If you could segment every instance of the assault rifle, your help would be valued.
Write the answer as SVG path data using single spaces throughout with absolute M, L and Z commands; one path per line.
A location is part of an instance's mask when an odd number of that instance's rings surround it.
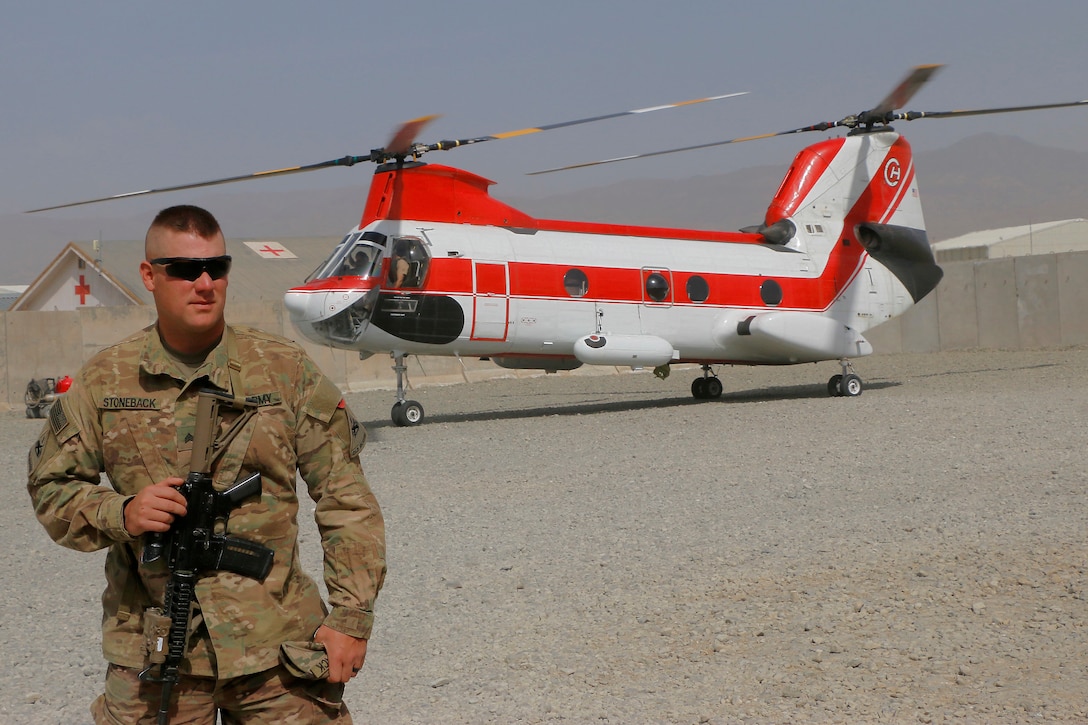
M 170 573 L 162 608 L 150 608 L 145 613 L 145 631 L 150 653 L 150 665 L 139 674 L 140 681 L 163 684 L 157 725 L 167 725 L 172 688 L 179 680 L 179 666 L 184 658 L 195 599 L 195 585 L 199 572 L 224 570 L 263 581 L 271 570 L 274 552 L 263 545 L 226 535 L 226 524 L 231 511 L 244 500 L 261 492 L 261 475 L 254 473 L 221 492 L 214 488 L 210 472 L 213 463 L 256 411 L 255 403 L 211 389 L 199 391 L 190 473 L 178 489 L 186 499 L 187 514 L 176 518 L 167 533 L 147 533 L 140 562 L 147 564 L 166 556 Z M 221 403 L 243 411 L 228 430 L 217 439 L 218 411 Z M 158 674 L 150 672 L 158 665 Z

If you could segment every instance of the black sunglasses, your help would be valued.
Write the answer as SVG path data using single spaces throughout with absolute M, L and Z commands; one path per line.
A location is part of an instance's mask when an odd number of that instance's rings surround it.
M 166 274 L 171 277 L 191 281 L 197 281 L 205 271 L 212 280 L 218 280 L 226 276 L 230 272 L 232 258 L 229 254 L 216 257 L 204 258 L 176 257 L 165 257 L 148 260 L 151 265 L 164 265 Z

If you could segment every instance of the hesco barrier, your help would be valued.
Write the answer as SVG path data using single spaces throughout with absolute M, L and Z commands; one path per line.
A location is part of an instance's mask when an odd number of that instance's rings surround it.
M 1088 344 L 1088 283 L 1088 251 L 1058 254 L 944 263 L 945 276 L 936 291 L 904 315 L 866 333 L 877 354 L 931 352 L 962 349 L 1038 349 Z M 22 408 L 27 384 L 33 379 L 71 375 L 98 350 L 153 322 L 155 315 L 152 307 L 98 307 L 75 311 L 34 311 L 4 312 L 0 335 L 0 404 Z M 300 340 L 326 373 L 346 391 L 396 387 L 390 356 L 381 354 L 360 361 L 357 354 L 314 345 Z M 410 385 L 472 381 L 495 377 L 543 375 L 537 370 L 512 371 L 475 358 L 409 357 Z M 241 303 L 234 301 L 228 309 L 228 320 L 299 339 L 280 302 Z M 584 367 L 561 375 L 609 374 L 619 369 Z

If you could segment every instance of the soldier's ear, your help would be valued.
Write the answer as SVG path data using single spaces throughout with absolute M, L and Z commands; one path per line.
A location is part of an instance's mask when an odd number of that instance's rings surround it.
M 153 269 L 151 263 L 145 260 L 146 261 L 141 261 L 139 268 L 141 279 L 146 289 L 152 292 L 154 291 L 154 286 Z

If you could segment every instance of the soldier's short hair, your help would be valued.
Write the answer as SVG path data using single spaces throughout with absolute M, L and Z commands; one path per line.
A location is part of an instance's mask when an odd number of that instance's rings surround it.
M 204 239 L 210 239 L 222 233 L 217 219 L 205 209 L 191 205 L 178 205 L 164 209 L 158 213 L 149 228 L 163 228 L 196 235 Z

